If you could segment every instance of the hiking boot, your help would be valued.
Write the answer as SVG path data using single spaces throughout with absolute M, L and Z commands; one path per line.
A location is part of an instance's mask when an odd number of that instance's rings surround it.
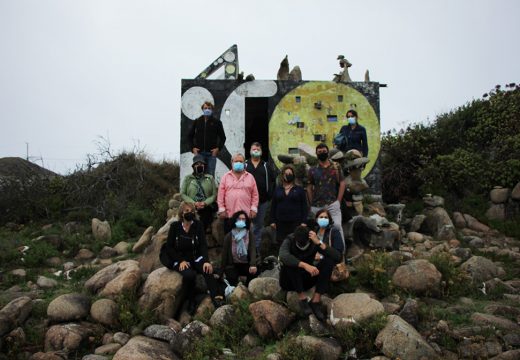
M 305 317 L 307 317 L 313 313 L 313 311 L 309 305 L 309 302 L 305 299 L 299 301 L 300 305 L 300 308 Z
M 311 302 L 310 301 L 309 306 L 316 317 L 320 322 L 323 322 L 325 320 L 325 316 L 322 311 L 322 307 L 320 302 Z
M 193 299 L 194 300 L 189 300 L 188 304 L 187 311 L 191 316 L 193 316 L 197 308 L 197 304 L 195 300 Z

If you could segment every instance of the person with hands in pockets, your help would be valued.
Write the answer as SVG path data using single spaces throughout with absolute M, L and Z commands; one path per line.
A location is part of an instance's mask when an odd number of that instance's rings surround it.
M 178 216 L 179 220 L 172 223 L 169 230 L 167 240 L 161 249 L 161 262 L 167 267 L 172 270 L 177 271 L 182 275 L 183 281 L 183 285 L 188 301 L 188 310 L 192 315 L 196 309 L 195 292 L 196 274 L 202 274 L 204 278 L 212 300 L 216 308 L 223 304 L 223 297 L 219 292 L 216 280 L 213 275 L 213 269 L 212 265 L 209 261 L 204 228 L 203 224 L 197 218 L 195 206 L 193 203 L 182 202 L 180 206 Z

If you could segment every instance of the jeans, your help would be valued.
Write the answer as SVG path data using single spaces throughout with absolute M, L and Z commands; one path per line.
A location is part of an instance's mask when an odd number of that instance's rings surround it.
M 345 243 L 343 230 L 342 225 L 342 218 L 341 207 L 339 201 L 338 202 L 337 200 L 332 203 L 323 207 L 324 208 L 328 210 L 332 219 L 334 223 L 334 225 L 340 232 L 344 247 L 345 249 Z M 322 208 L 318 207 L 314 207 L 312 206 L 310 210 L 314 217 L 317 212 Z
M 259 204 L 258 207 L 258 211 L 256 217 L 252 220 L 253 226 L 253 233 L 255 241 L 256 248 L 259 249 L 261 240 L 261 233 L 264 226 L 264 221 L 266 213 L 267 208 L 270 202 L 266 201 L 264 202 Z
M 207 163 L 207 173 L 213 176 L 214 178 L 215 174 L 216 164 L 216 159 L 218 159 L 214 156 L 212 156 L 211 152 L 201 152 L 198 154 L 202 155 Z

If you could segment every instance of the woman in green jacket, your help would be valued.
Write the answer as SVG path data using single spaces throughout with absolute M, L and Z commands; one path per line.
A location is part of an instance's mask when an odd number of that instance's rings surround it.
M 206 230 L 210 229 L 214 216 L 216 207 L 217 189 L 215 181 L 212 175 L 206 173 L 207 164 L 203 156 L 199 155 L 194 156 L 192 165 L 193 173 L 186 176 L 183 180 L 181 188 L 181 196 L 183 201 L 189 203 L 194 203 L 195 207 L 200 218 L 203 223 Z

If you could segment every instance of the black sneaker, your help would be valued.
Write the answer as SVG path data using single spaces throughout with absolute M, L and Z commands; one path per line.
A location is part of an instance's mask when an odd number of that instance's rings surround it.
M 300 308 L 305 317 L 307 317 L 313 313 L 313 311 L 309 305 L 309 303 L 305 298 L 304 300 L 300 300 Z
M 194 315 L 197 308 L 197 304 L 195 300 L 193 299 L 194 300 L 189 300 L 187 310 L 188 313 L 192 316 Z
M 325 320 L 325 316 L 322 311 L 322 307 L 320 302 L 311 302 L 310 301 L 309 306 L 316 317 L 320 322 L 323 322 Z
M 224 305 L 225 303 L 223 296 L 218 295 L 220 296 L 215 296 L 214 300 L 213 298 L 213 303 L 216 309 Z

